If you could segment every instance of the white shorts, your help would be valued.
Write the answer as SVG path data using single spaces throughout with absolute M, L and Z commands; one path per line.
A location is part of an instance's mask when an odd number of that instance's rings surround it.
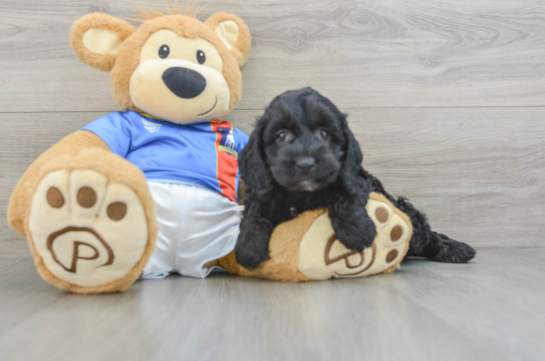
M 149 182 L 148 185 L 155 204 L 155 210 L 158 226 L 158 236 L 154 252 L 140 277 L 146 279 L 161 279 L 172 273 L 178 273 L 182 275 L 200 278 L 208 276 L 213 269 L 221 267 L 204 268 L 204 264 L 218 259 L 228 254 L 234 249 L 239 232 L 239 225 L 241 220 L 243 207 L 215 192 L 202 187 L 183 184 Z

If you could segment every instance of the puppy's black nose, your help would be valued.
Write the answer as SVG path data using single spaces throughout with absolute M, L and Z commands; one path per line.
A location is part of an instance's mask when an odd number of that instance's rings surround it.
M 314 169 L 316 165 L 315 159 L 312 157 L 298 157 L 295 162 L 295 166 L 298 170 L 303 171 L 309 171 Z
M 203 92 L 206 87 L 206 80 L 202 75 L 195 71 L 187 68 L 179 67 L 173 67 L 168 69 L 163 73 L 162 78 L 165 84 L 173 93 L 179 97 L 187 99 L 194 98 Z

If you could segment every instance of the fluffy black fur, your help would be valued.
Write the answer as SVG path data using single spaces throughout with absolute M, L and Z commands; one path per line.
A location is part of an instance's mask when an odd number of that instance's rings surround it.
M 235 250 L 237 262 L 248 269 L 257 268 L 260 263 L 269 258 L 268 245 L 273 229 L 279 224 L 292 218 L 298 213 L 326 206 L 338 240 L 348 248 L 360 252 L 371 245 L 376 235 L 376 229 L 365 208 L 369 193 L 373 191 L 384 194 L 389 200 L 410 217 L 414 231 L 407 256 L 421 256 L 440 262 L 465 263 L 475 256 L 475 250 L 468 245 L 432 231 L 424 215 L 403 197 L 395 199 L 386 192 L 380 181 L 362 167 L 363 156 L 359 146 L 348 126 L 346 115 L 341 113 L 334 104 L 311 88 L 285 92 L 274 99 L 258 121 L 247 145 L 241 153 L 240 160 L 241 176 L 245 185 L 245 208 L 240 233 Z

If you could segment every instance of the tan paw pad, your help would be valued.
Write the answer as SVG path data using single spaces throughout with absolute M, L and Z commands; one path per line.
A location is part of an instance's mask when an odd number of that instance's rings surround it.
M 326 212 L 319 216 L 312 224 L 303 237 L 300 246 L 298 269 L 301 273 L 312 280 L 323 280 L 331 278 L 344 278 L 361 277 L 379 273 L 391 271 L 401 260 L 405 255 L 412 233 L 412 229 L 408 217 L 394 207 L 383 196 L 375 195 L 368 202 L 366 209 L 376 227 L 377 235 L 372 246 L 366 249 L 361 253 L 347 249 L 336 237 L 329 218 Z
M 105 284 L 125 276 L 143 256 L 148 240 L 148 228 L 143 207 L 134 191 L 125 185 L 117 183 L 109 183 L 105 176 L 92 170 L 75 170 L 71 172 L 61 170 L 50 173 L 43 178 L 39 185 L 32 201 L 28 226 L 34 247 L 47 269 L 56 277 L 77 286 L 91 287 Z

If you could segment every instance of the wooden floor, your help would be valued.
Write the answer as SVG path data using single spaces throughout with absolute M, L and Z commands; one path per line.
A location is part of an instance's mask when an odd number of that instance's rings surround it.
M 136 13 L 135 3 L 163 9 L 161 0 L 0 0 L 0 361 L 9 360 L 333 360 L 545 360 L 545 133 L 545 2 L 540 0 L 251 0 L 199 0 L 200 20 L 219 10 L 237 14 L 247 22 L 253 35 L 253 48 L 243 71 L 243 99 L 228 120 L 249 134 L 254 120 L 273 97 L 289 89 L 312 85 L 344 110 L 365 154 L 364 166 L 381 179 L 390 193 L 407 196 L 427 213 L 434 228 L 479 249 L 476 260 L 467 265 L 448 265 L 414 260 L 392 275 L 357 280 L 291 285 L 220 276 L 205 281 L 176 277 L 161 281 L 138 282 L 124 294 L 86 297 L 64 294 L 38 279 L 24 239 L 8 227 L 4 218 L 8 197 L 22 173 L 39 154 L 65 136 L 102 115 L 117 110 L 110 93 L 109 76 L 79 62 L 68 44 L 69 27 L 77 18 L 96 11 L 127 18 Z
M 9 360 L 228 360 L 293 361 L 310 360 L 416 360 L 468 361 L 543 360 L 545 329 L 545 261 L 545 249 L 497 249 L 481 251 L 476 261 L 466 265 L 441 264 L 418 260 L 407 261 L 397 273 L 360 279 L 329 281 L 307 284 L 285 284 L 226 276 L 216 276 L 203 280 L 172 276 L 164 280 L 139 281 L 124 294 L 88 296 L 66 294 L 43 282 L 36 273 L 31 260 L 16 257 L 0 259 L 0 360 Z

